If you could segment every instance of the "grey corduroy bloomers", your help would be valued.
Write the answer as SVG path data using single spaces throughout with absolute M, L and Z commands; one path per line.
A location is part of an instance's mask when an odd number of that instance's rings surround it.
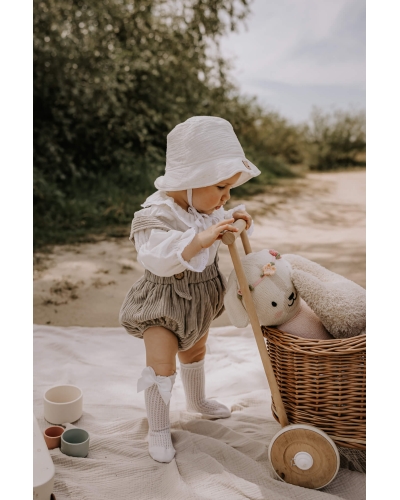
M 213 319 L 221 315 L 224 309 L 223 301 L 226 288 L 226 280 L 219 270 L 218 265 L 218 256 L 213 263 L 200 272 L 187 270 L 170 277 L 160 277 L 146 270 L 143 277 L 133 284 L 126 296 L 120 311 L 120 322 L 127 332 L 141 339 L 145 330 L 153 326 L 162 326 L 173 332 L 178 337 L 178 351 L 185 351 L 192 347 L 208 330 Z M 134 219 L 132 226 L 131 237 L 133 241 L 133 233 L 145 227 L 156 227 L 166 230 L 170 229 L 158 220 L 152 217 L 141 217 Z

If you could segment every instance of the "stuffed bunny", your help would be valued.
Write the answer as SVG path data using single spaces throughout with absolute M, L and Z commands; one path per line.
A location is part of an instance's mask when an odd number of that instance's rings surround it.
M 262 250 L 245 256 L 241 261 L 250 288 L 260 324 L 267 326 L 276 326 L 283 331 L 305 338 L 328 339 L 354 336 L 365 332 L 365 290 L 358 285 L 302 257 L 290 254 L 282 256 L 274 250 Z M 232 271 L 229 277 L 224 303 L 229 319 L 235 327 L 247 326 L 249 319 L 243 303 L 235 271 Z

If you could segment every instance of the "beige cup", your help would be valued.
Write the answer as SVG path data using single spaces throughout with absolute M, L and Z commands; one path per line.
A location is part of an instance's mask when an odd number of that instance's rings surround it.
M 63 427 L 59 426 L 52 426 L 47 428 L 44 432 L 44 438 L 48 449 L 53 449 L 59 447 L 60 447 L 61 441 L 61 436 L 63 433 L 65 429 Z
M 54 386 L 47 390 L 44 396 L 44 416 L 47 421 L 52 424 L 59 425 L 65 423 L 73 423 L 81 417 L 83 409 L 83 396 L 82 391 L 79 387 L 72 385 L 61 385 L 59 386 Z

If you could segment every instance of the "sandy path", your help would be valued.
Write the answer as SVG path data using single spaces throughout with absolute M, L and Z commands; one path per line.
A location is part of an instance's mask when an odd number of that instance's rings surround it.
M 288 180 L 276 186 L 270 187 L 266 193 L 245 201 L 248 210 L 255 218 L 256 228 L 251 239 L 253 251 L 269 248 L 274 248 L 282 253 L 297 253 L 326 267 L 352 280 L 365 287 L 365 264 L 366 260 L 365 241 L 365 199 L 366 177 L 365 169 L 338 173 L 313 173 L 302 179 Z M 119 308 L 130 285 L 142 275 L 143 269 L 136 261 L 136 254 L 128 238 L 107 240 L 93 243 L 55 247 L 51 255 L 36 254 L 34 270 L 34 323 L 67 326 L 119 326 L 118 319 Z M 221 270 L 227 277 L 233 268 L 227 248 L 222 244 L 219 252 Z M 211 326 L 229 325 L 229 321 L 225 312 Z M 235 200 L 233 206 L 241 200 Z

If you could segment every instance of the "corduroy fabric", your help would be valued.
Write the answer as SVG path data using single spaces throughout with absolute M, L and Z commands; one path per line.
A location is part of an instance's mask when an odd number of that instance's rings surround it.
M 188 270 L 171 277 L 160 277 L 145 269 L 145 275 L 133 285 L 126 296 L 120 311 L 120 322 L 130 335 L 143 339 L 143 334 L 146 329 L 153 326 L 162 326 L 173 332 L 178 337 L 178 351 L 184 351 L 192 347 L 209 329 L 211 322 L 224 312 L 223 298 L 226 288 L 226 280 L 219 270 L 216 257 L 216 261 L 201 272 L 195 272 Z
M 135 245 L 134 238 L 134 234 L 139 231 L 146 229 L 161 229 L 167 231 L 171 229 L 168 225 L 162 222 L 158 217 L 144 216 L 135 216 L 132 221 L 131 226 L 131 230 L 129 240 Z

